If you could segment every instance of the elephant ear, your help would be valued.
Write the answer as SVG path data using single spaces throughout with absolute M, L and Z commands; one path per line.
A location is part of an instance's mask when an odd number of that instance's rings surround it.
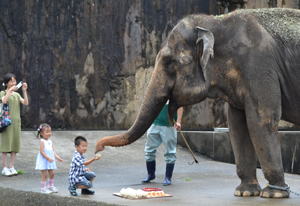
M 206 66 L 210 57 L 213 58 L 214 58 L 214 53 L 213 49 L 214 43 L 214 37 L 211 31 L 205 29 L 197 26 L 196 28 L 198 33 L 198 37 L 196 43 L 197 47 L 203 40 L 203 49 L 202 54 L 200 60 L 200 65 L 201 65 L 205 80 L 207 79 L 207 75 Z

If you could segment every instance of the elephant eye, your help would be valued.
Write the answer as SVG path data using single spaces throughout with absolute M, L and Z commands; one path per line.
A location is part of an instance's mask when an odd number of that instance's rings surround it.
M 165 67 L 166 66 L 171 66 L 169 65 L 173 63 L 173 59 L 170 57 L 166 57 L 164 60 Z

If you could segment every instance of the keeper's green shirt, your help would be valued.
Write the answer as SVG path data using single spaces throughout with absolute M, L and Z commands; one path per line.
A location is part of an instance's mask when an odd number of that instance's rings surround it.
M 155 120 L 153 124 L 159 125 L 162 126 L 172 126 L 174 125 L 173 121 L 169 122 L 168 115 L 168 104 L 166 104 L 162 110 L 159 115 Z M 174 118 L 176 123 L 177 120 L 177 111 Z

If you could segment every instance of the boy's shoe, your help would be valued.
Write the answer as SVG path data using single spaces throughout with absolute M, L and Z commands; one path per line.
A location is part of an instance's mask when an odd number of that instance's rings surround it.
M 70 192 L 71 195 L 73 196 L 77 196 L 78 195 L 76 191 L 76 188 L 74 187 L 69 186 L 69 188 L 68 188 Z
M 51 191 L 47 188 L 43 188 L 45 189 L 41 189 L 41 193 L 46 194 L 51 194 L 53 192 Z
M 53 186 L 49 186 L 48 189 L 49 190 L 53 193 L 57 193 L 58 191 L 58 189 L 57 188 Z
M 2 175 L 7 176 L 8 176 L 8 177 L 13 175 L 10 170 L 6 167 L 4 167 L 2 171 Z
M 92 195 L 96 192 L 95 191 L 88 189 L 82 189 L 81 194 Z
M 18 172 L 14 169 L 16 168 L 12 167 L 9 169 L 13 176 L 14 175 L 18 175 Z

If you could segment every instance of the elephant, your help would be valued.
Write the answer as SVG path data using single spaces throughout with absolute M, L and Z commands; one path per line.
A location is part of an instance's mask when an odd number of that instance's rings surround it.
M 122 134 L 103 138 L 96 143 L 95 152 L 102 151 L 106 145 L 118 147 L 130 144 L 140 138 L 147 130 L 158 115 L 169 98 L 169 116 L 171 120 L 178 108 L 198 103 L 207 98 L 215 99 L 221 98 L 228 103 L 228 117 L 229 133 L 235 159 L 237 175 L 241 181 L 234 191 L 234 196 L 259 196 L 267 198 L 289 198 L 290 192 L 285 182 L 278 131 L 278 123 L 281 119 L 300 125 L 300 89 L 298 89 L 300 76 L 300 11 L 292 9 L 276 9 L 238 10 L 225 15 L 216 16 L 201 14 L 187 16 L 180 20 L 168 35 L 156 57 L 154 69 L 137 117 L 130 129 Z M 264 177 L 269 183 L 265 188 L 261 188 L 256 175 L 257 157 L 259 161 Z

